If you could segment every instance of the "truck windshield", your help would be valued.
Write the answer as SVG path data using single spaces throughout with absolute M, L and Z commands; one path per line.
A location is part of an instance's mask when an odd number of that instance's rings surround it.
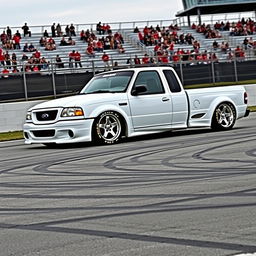
M 116 92 L 122 92 L 126 91 L 126 90 L 134 72 L 132 71 L 121 71 L 119 72 L 105 73 L 101 75 L 99 75 L 95 77 L 82 89 L 80 93 L 83 94 L 98 93 L 111 92 L 109 93 Z

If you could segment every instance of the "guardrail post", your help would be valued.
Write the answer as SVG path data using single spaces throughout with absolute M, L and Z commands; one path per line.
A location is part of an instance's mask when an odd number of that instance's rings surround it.
M 215 61 L 211 61 L 212 77 L 213 84 L 217 83 L 216 82 L 215 75 L 214 62 Z
M 184 87 L 184 81 L 183 68 L 181 60 L 180 62 L 180 66 L 179 64 L 180 68 L 180 75 L 181 77 L 180 76 L 182 84 Z
M 28 100 L 28 96 L 27 87 L 26 76 L 25 71 L 26 73 L 25 68 L 25 64 L 23 61 L 23 77 L 24 91 L 24 95 L 27 102 Z
M 53 63 L 52 59 L 50 63 L 51 67 L 52 79 L 53 90 L 54 98 L 57 98 L 56 87 L 55 78 L 55 74 L 53 64 Z
M 95 75 L 95 65 L 93 59 L 92 61 L 92 71 L 94 77 Z
M 238 82 L 238 74 L 237 69 L 236 56 L 234 59 L 234 66 L 235 78 L 235 82 Z

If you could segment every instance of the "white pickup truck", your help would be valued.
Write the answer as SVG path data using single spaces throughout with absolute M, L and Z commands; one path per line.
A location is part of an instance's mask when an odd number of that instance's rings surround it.
M 40 143 L 47 145 L 90 141 L 96 141 L 104 143 L 115 143 L 121 138 L 185 128 L 210 127 L 215 130 L 227 130 L 233 127 L 237 119 L 247 116 L 249 112 L 247 108 L 247 94 L 243 86 L 234 86 L 184 90 L 176 73 L 171 67 L 143 67 L 139 68 L 116 70 L 99 74 L 89 81 L 78 95 L 48 101 L 35 106 L 28 110 L 24 127 L 25 144 Z

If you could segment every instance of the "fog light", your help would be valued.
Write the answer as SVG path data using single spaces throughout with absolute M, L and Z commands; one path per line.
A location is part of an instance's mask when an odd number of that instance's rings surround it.
M 29 136 L 27 132 L 24 132 L 24 137 L 27 139 L 29 139 Z

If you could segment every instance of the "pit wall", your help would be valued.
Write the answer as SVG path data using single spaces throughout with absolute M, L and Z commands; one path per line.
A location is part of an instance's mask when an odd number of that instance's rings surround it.
M 40 101 L 32 101 L 12 103 L 4 103 L 0 104 L 0 132 L 18 131 L 22 130 L 23 123 L 24 123 L 27 110 L 31 107 L 39 103 L 43 102 L 42 100 Z M 249 96 L 249 101 L 248 105 L 251 106 L 256 106 L 256 84 L 252 84 L 254 85 L 246 85 L 244 86 Z

